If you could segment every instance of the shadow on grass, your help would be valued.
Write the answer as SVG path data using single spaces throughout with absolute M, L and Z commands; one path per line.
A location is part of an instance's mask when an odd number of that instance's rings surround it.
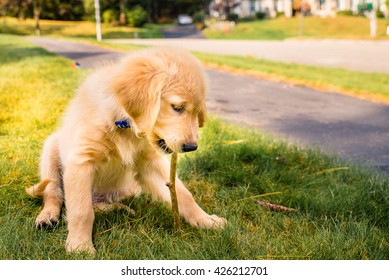
M 27 60 L 32 58 L 33 57 L 55 57 L 56 55 L 49 52 L 41 48 L 37 47 L 20 47 L 13 44 L 10 44 L 6 43 L 4 44 L 0 44 L 1 45 L 1 49 L 2 55 L 0 59 L 0 63 L 4 65 L 5 64 L 19 62 L 23 60 Z
M 316 150 L 303 149 L 282 142 L 269 139 L 258 133 L 245 132 L 236 127 L 219 130 L 223 126 L 220 122 L 217 126 L 208 127 L 200 150 L 193 155 L 184 157 L 179 166 L 184 179 L 190 184 L 195 184 L 200 180 L 204 180 L 216 186 L 220 191 L 225 192 L 228 199 L 224 202 L 228 205 L 240 200 L 251 201 L 262 198 L 250 199 L 260 195 L 278 192 L 279 194 L 263 198 L 270 202 L 298 209 L 299 213 L 316 220 L 326 219 L 363 221 L 382 229 L 389 229 L 389 225 L 385 218 L 389 212 L 388 193 L 389 182 L 379 171 L 344 161 Z

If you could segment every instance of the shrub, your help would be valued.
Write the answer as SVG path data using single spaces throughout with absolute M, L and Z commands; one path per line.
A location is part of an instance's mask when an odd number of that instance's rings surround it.
M 355 16 L 354 12 L 351 10 L 344 10 L 342 11 L 337 11 L 337 15 L 344 16 Z
M 232 21 L 237 22 L 239 18 L 239 15 L 234 13 L 229 13 L 228 15 L 227 13 L 227 18 L 225 18 L 229 21 Z
M 376 13 L 377 18 L 385 18 L 385 14 L 380 10 L 377 10 Z
M 126 15 L 127 17 L 128 25 L 132 27 L 140 27 L 144 25 L 147 21 L 147 13 L 140 5 L 136 5 L 135 7 L 128 11 L 127 11 Z
M 256 18 L 261 20 L 266 18 L 266 12 L 262 11 L 258 11 L 257 13 L 256 11 Z
M 105 23 L 115 23 L 113 22 L 117 21 L 118 14 L 117 13 L 114 9 L 107 9 L 109 10 L 105 10 L 102 15 L 103 21 Z
M 252 16 L 248 16 L 246 17 L 241 18 L 240 17 L 239 22 L 250 22 L 255 20 L 257 18 Z
M 198 23 L 203 23 L 205 19 L 206 15 L 204 11 L 198 11 L 194 13 L 192 17 L 193 18 L 193 22 Z

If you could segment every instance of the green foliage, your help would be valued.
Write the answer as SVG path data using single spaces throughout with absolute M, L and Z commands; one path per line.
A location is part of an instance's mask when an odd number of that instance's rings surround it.
M 167 19 L 174 19 L 180 11 L 184 11 L 190 14 L 200 10 L 207 10 L 210 0 L 192 1 L 194 0 L 167 0 L 163 1 L 155 0 L 99 0 L 101 14 L 110 9 L 115 10 L 117 14 L 136 5 L 140 5 L 145 9 L 147 9 L 148 16 L 153 23 L 158 23 L 160 17 Z M 89 20 L 93 21 L 95 18 L 94 0 L 38 0 L 43 6 L 41 17 L 42 19 L 63 20 Z M 4 8 L 6 4 L 7 16 L 18 17 L 24 19 L 25 17 L 32 18 L 33 16 L 33 10 L 32 6 L 34 1 L 30 0 L 2 0 Z
M 266 13 L 262 11 L 258 11 L 256 14 L 256 18 L 260 20 L 262 20 L 266 18 Z
M 42 34 L 46 36 L 52 36 L 64 38 L 81 39 L 79 38 L 90 39 L 96 44 L 96 28 L 94 22 L 85 21 L 79 22 L 63 21 L 41 20 L 41 26 Z M 167 26 L 152 24 L 147 24 L 141 28 L 134 28 L 126 26 L 120 26 L 109 24 L 103 24 L 102 29 L 102 34 L 104 39 L 129 38 L 134 38 L 134 33 L 136 32 L 139 38 L 162 38 L 161 29 Z M 7 24 L 0 24 L 0 33 L 24 35 L 30 35 L 34 34 L 34 21 L 30 19 L 20 21 L 14 18 L 7 18 Z
M 377 10 L 376 13 L 377 18 L 385 18 L 385 14 L 380 10 Z
M 193 22 L 196 23 L 203 23 L 206 17 L 206 16 L 205 12 L 201 10 L 202 11 L 198 11 L 193 14 L 192 19 L 193 17 Z
M 170 210 L 160 203 L 151 203 L 148 196 L 127 199 L 123 202 L 136 211 L 134 215 L 124 210 L 96 214 L 93 233 L 93 238 L 97 252 L 96 259 L 162 259 L 166 260 L 183 259 L 205 260 L 210 259 L 228 260 L 279 259 L 388 259 L 389 226 L 388 222 L 389 204 L 389 182 L 388 177 L 369 169 L 356 166 L 316 151 L 302 149 L 268 137 L 262 133 L 231 125 L 211 117 L 201 132 L 199 150 L 193 153 L 179 156 L 178 172 L 196 199 L 205 210 L 227 218 L 228 223 L 225 229 L 217 231 L 195 229 L 182 222 L 182 231 L 175 231 Z M 16 36 L 0 34 L 0 168 L 0 259 L 61 259 L 82 259 L 89 257 L 82 254 L 66 254 L 64 249 L 67 232 L 65 210 L 58 226 L 51 230 L 35 230 L 34 221 L 42 206 L 42 202 L 27 196 L 23 189 L 38 182 L 38 163 L 43 140 L 54 131 L 80 79 L 86 76 L 86 70 L 70 68 L 71 61 L 54 55 Z M 272 212 L 254 203 L 259 199 L 298 209 L 294 213 Z
M 89 20 L 93 21 L 95 19 L 95 15 L 94 0 L 83 0 L 84 13 L 83 18 L 85 20 Z
M 128 25 L 132 27 L 142 27 L 147 21 L 147 12 L 139 5 L 137 5 L 126 13 Z
M 336 15 L 337 14 L 339 16 L 355 16 L 354 12 L 351 10 L 344 10 L 340 11 L 337 11 Z
M 104 23 L 111 24 L 118 21 L 118 12 L 113 9 L 107 9 L 109 10 L 105 10 L 102 15 L 103 21 Z
M 226 18 L 228 21 L 232 21 L 237 22 L 239 19 L 239 15 L 235 13 L 229 13 Z
M 42 0 L 42 10 L 40 16 L 41 19 L 48 19 L 55 20 L 53 19 L 62 20 L 68 20 L 77 21 L 82 19 L 84 14 L 84 6 L 82 0 Z M 32 18 L 32 10 L 31 8 L 27 11 L 29 12 L 28 16 Z

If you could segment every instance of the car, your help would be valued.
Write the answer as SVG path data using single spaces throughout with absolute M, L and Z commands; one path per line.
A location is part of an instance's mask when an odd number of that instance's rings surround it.
M 180 14 L 179 16 L 178 14 L 177 21 L 179 25 L 189 25 L 193 23 L 193 21 L 192 17 L 186 14 Z

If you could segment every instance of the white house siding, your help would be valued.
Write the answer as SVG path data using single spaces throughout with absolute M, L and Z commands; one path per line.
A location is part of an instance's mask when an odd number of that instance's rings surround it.
M 271 17 L 275 17 L 277 12 L 284 12 L 286 17 L 291 16 L 291 10 L 292 0 L 242 0 L 241 3 L 234 11 L 236 13 L 241 17 L 247 17 L 254 16 L 257 11 L 262 11 L 267 12 Z M 358 4 L 364 2 L 364 0 L 325 0 L 320 3 L 320 0 L 303 0 L 310 4 L 312 14 L 319 15 L 329 15 L 334 16 L 337 11 L 351 10 L 357 13 L 358 9 Z M 385 4 L 385 0 L 372 0 L 366 2 L 372 2 L 375 8 L 381 11 L 387 16 L 387 8 Z

